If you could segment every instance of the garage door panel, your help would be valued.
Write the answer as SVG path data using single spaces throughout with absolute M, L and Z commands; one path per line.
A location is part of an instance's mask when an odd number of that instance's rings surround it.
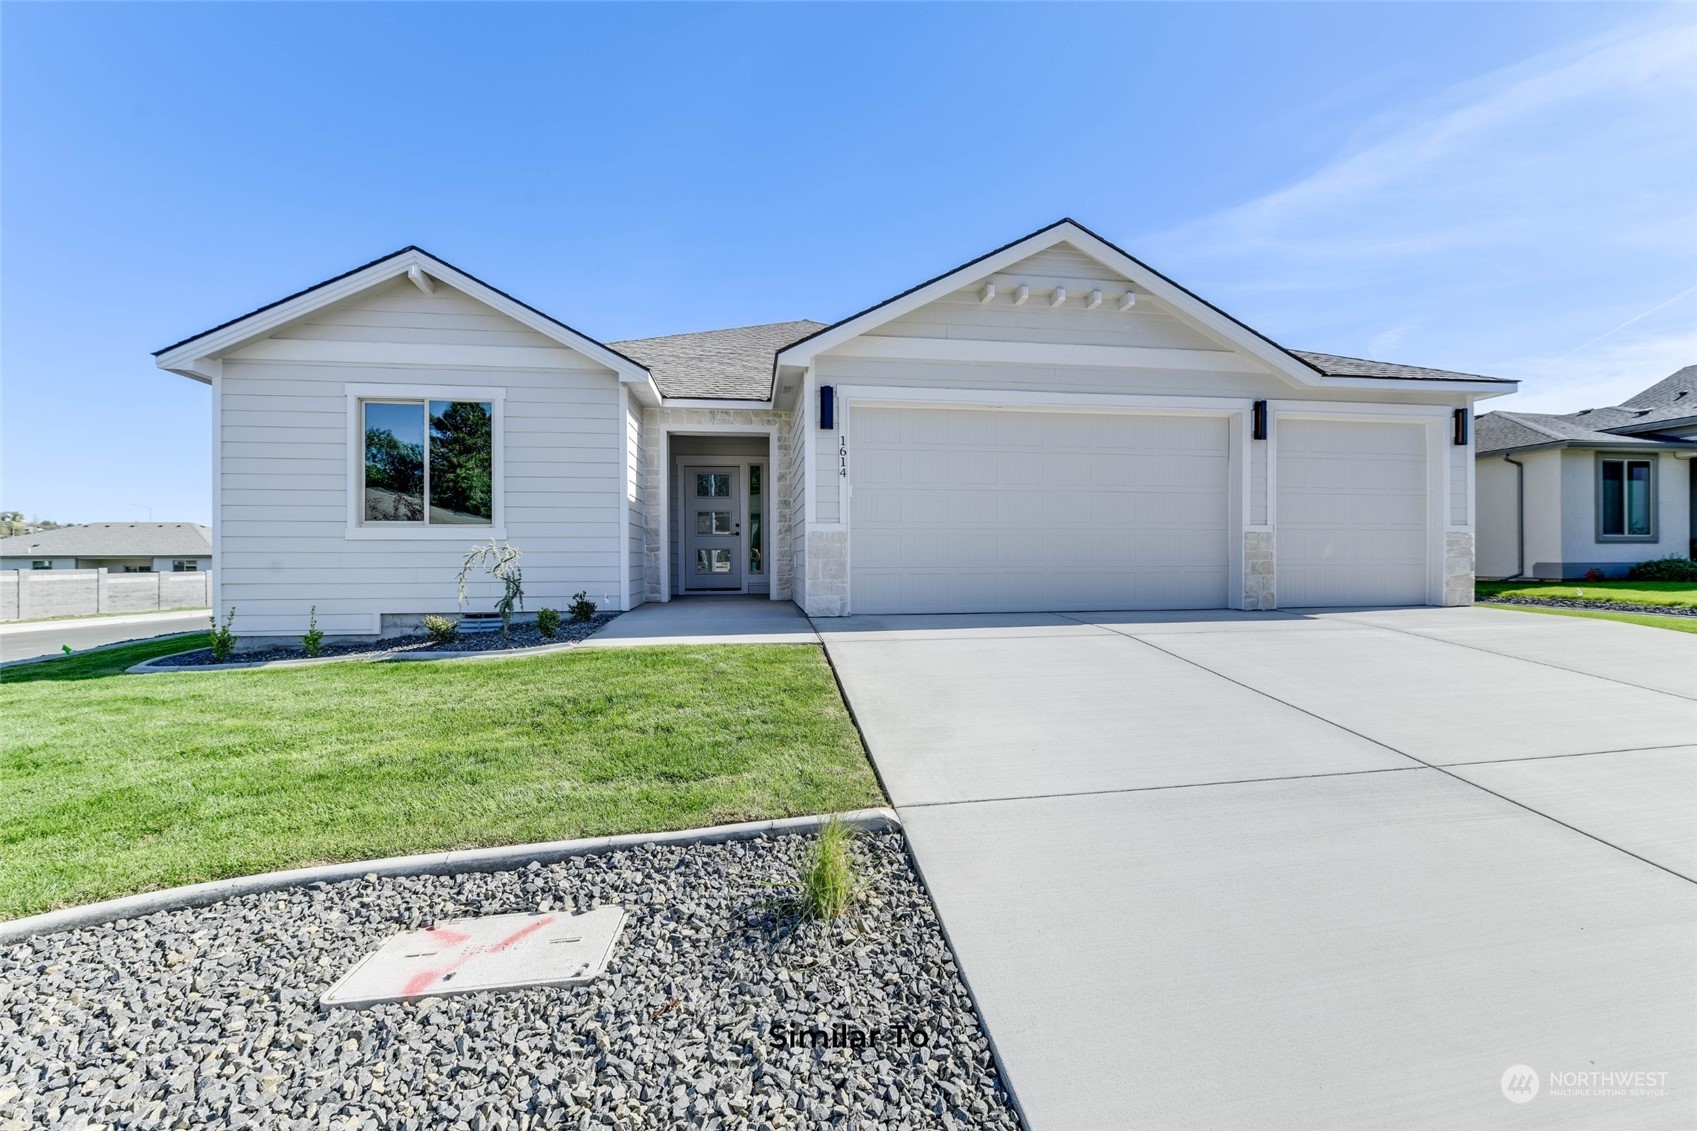
M 1282 607 L 1338 605 L 1419 604 L 1426 602 L 1429 552 L 1425 424 L 1384 422 L 1280 420 L 1276 424 L 1278 450 L 1275 525 L 1277 603 Z
M 1227 427 L 1223 418 L 905 408 L 861 408 L 852 414 L 851 605 L 858 612 L 1220 607 L 1227 603 L 1229 539 L 1226 534 L 1229 474 Z

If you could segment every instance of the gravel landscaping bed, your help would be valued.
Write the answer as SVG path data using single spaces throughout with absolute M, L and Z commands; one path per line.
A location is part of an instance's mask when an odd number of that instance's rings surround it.
M 562 622 L 553 638 L 544 638 L 532 623 L 515 626 L 505 641 L 499 631 L 466 632 L 446 643 L 436 643 L 426 634 L 386 638 L 382 640 L 322 645 L 318 658 L 351 657 L 378 659 L 403 653 L 425 656 L 504 651 L 579 641 L 595 634 L 620 614 L 614 612 L 597 614 L 585 622 Z M 209 648 L 166 656 L 150 662 L 152 667 L 188 667 L 227 663 L 243 663 L 306 659 L 304 648 L 295 644 L 248 651 L 239 651 L 226 661 L 215 660 Z
M 1509 604 L 1600 611 L 1628 612 L 1643 614 L 1681 616 L 1697 616 L 1697 607 L 1683 606 L 1654 605 L 1578 599 L 1504 596 L 1479 597 L 1479 603 Z
M 797 926 L 786 907 L 807 837 L 782 837 L 713 845 L 651 846 L 508 872 L 319 883 L 0 947 L 0 1128 L 84 1127 L 445 1128 L 1019 1128 L 928 897 L 910 868 L 900 833 L 862 835 L 857 852 L 870 888 L 855 919 Z M 605 903 L 622 903 L 630 916 L 603 978 L 584 986 L 478 993 L 352 1010 L 322 1010 L 317 998 L 389 934 L 440 919 L 518 911 L 585 909 Z M 833 1032 L 871 1034 L 868 1047 L 781 1047 L 787 1028 Z

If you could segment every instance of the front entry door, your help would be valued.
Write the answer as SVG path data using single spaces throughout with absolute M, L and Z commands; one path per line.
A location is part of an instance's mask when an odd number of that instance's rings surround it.
M 689 590 L 740 590 L 743 584 L 741 487 L 738 467 L 688 466 L 684 470 L 683 483 L 686 502 L 682 515 L 684 530 L 684 589 Z

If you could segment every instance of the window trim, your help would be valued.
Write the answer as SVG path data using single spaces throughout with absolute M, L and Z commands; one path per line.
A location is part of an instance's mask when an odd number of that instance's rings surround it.
M 1659 541 L 1659 455 L 1654 453 L 1621 454 L 1597 452 L 1595 456 L 1593 469 L 1595 542 L 1600 543 L 1653 543 Z M 1629 464 L 1635 462 L 1647 463 L 1649 470 L 1649 534 L 1609 534 L 1604 531 L 1603 482 L 1604 465 L 1611 462 Z M 1624 519 L 1626 501 L 1623 496 L 1622 502 Z
M 54 559 L 31 559 L 31 571 L 46 570 L 52 570 L 54 567 Z
M 345 539 L 350 540 L 505 540 L 507 536 L 504 508 L 504 387 L 492 387 L 392 384 L 350 384 L 345 386 L 347 409 L 347 503 Z M 440 400 L 489 402 L 492 414 L 492 525 L 486 526 L 463 524 L 439 524 L 365 523 L 363 517 L 364 448 L 363 406 L 366 401 L 408 402 Z

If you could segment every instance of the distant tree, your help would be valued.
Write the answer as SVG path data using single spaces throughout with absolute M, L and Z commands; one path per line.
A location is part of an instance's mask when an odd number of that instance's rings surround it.
M 366 457 L 365 482 L 367 490 L 368 518 L 415 521 L 423 518 L 422 500 L 424 477 L 422 445 L 404 443 L 385 428 L 368 428 L 365 435 Z M 374 490 L 387 504 L 382 506 L 371 496 Z M 372 514 L 368 510 L 375 507 L 384 513 Z
M 57 529 L 61 524 L 51 520 L 36 519 L 32 521 L 27 519 L 22 511 L 2 511 L 0 515 L 0 536 L 8 537 L 30 533 L 41 530 Z

